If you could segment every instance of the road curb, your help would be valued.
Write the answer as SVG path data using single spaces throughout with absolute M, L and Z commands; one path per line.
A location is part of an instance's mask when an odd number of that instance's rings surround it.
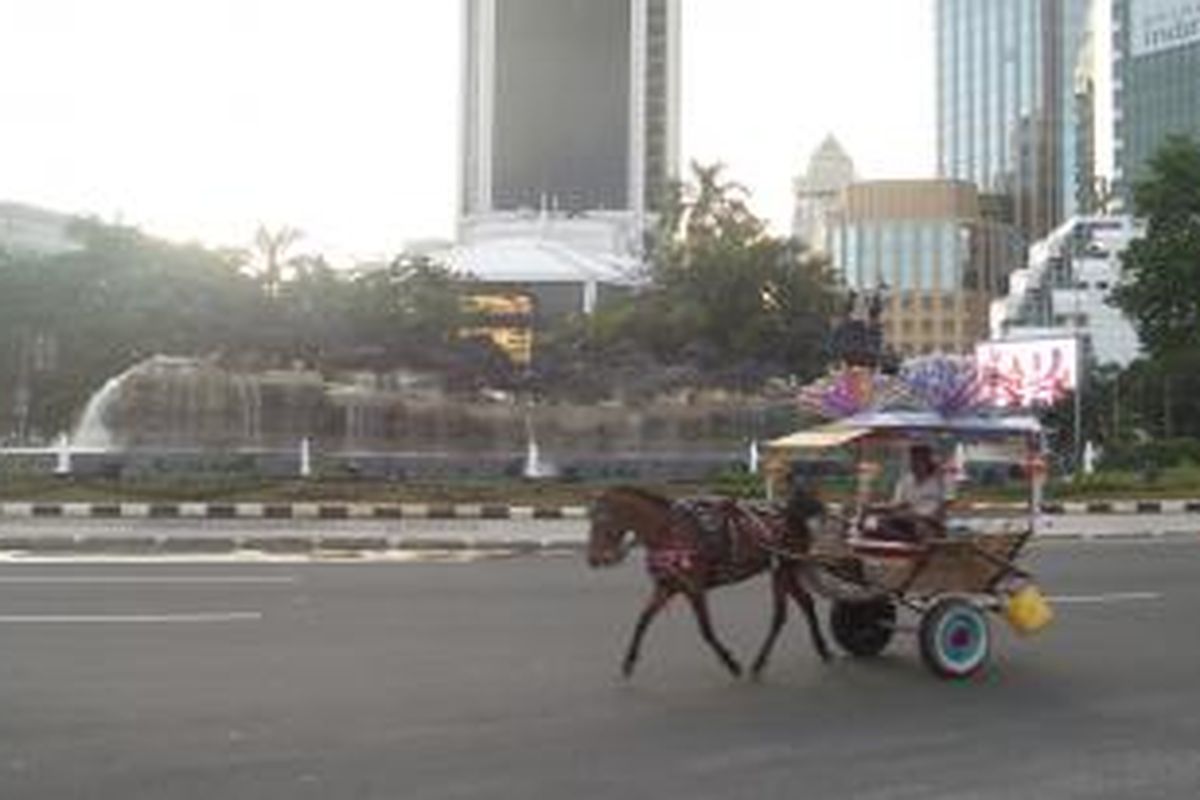
M 399 503 L 395 504 L 326 503 L 82 503 L 0 502 L 0 518 L 180 519 L 313 519 L 334 521 L 357 519 L 397 520 L 408 519 L 433 520 L 549 520 L 582 519 L 587 518 L 587 506 L 573 505 L 444 504 Z
M 0 502 L 0 518 L 182 519 L 245 520 L 267 519 L 356 520 L 555 520 L 586 519 L 588 511 L 584 505 L 524 505 L 493 503 L 438 504 L 408 503 L 377 504 L 324 502 L 318 503 L 189 503 L 100 502 L 92 503 Z M 1121 515 L 1200 514 L 1200 500 L 1132 501 L 1047 502 L 1041 511 L 1050 516 L 1084 514 Z M 1017 511 L 1025 508 L 1025 504 L 981 502 L 965 507 L 965 511 Z

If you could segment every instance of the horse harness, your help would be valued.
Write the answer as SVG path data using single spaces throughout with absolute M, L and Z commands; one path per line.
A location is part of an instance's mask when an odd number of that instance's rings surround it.
M 717 584 L 735 581 L 761 571 L 763 554 L 772 560 L 786 551 L 787 526 L 783 516 L 775 509 L 751 506 L 726 498 L 691 498 L 672 502 L 661 546 L 646 550 L 646 570 L 657 580 L 689 578 L 700 567 L 707 566 L 711 571 L 708 577 L 710 583 Z

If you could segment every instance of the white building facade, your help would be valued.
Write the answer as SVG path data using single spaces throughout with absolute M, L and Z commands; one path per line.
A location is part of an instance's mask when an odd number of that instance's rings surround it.
M 1137 358 L 1140 352 L 1139 339 L 1131 321 L 1117 308 L 1109 303 L 1112 292 L 1122 281 L 1121 256 L 1131 241 L 1141 235 L 1141 229 L 1131 216 L 1090 216 L 1072 218 L 1030 248 L 1028 266 L 1010 274 L 1008 295 L 993 302 L 989 313 L 992 341 L 1018 341 L 1077 335 L 1098 365 L 1113 364 L 1124 367 Z
M 8 202 L 0 202 L 0 253 L 6 252 L 16 255 L 53 255 L 79 249 L 79 244 L 70 238 L 68 233 L 72 217 L 66 214 L 23 204 Z
M 816 252 L 828 252 L 829 222 L 832 216 L 843 208 L 845 191 L 856 179 L 854 163 L 836 139 L 830 134 L 811 155 L 805 174 L 795 177 L 793 184 L 794 210 L 792 234 Z

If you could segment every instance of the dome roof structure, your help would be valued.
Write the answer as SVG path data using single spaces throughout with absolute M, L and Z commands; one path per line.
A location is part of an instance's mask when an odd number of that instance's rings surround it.
M 642 282 L 640 264 L 633 258 L 584 252 L 561 242 L 534 237 L 486 240 L 458 246 L 450 250 L 445 257 L 446 266 L 454 273 L 490 283 L 543 284 L 598 284 L 618 286 L 635 286 Z

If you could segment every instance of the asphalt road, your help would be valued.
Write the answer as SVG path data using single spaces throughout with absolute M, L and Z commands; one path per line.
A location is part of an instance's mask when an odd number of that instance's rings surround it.
M 1191 798 L 1200 786 L 1200 543 L 1174 541 L 1041 543 L 1031 559 L 1050 594 L 1060 597 L 1057 625 L 1038 639 L 1018 640 L 999 625 L 993 662 L 980 678 L 962 683 L 939 682 L 921 668 L 908 636 L 880 661 L 819 663 L 798 623 L 786 631 L 766 682 L 731 681 L 701 644 L 683 605 L 675 608 L 649 634 L 641 670 L 629 684 L 616 679 L 617 660 L 645 587 L 639 565 L 592 573 L 575 558 L 525 558 L 462 564 L 25 564 L 0 567 L 0 798 L 174 799 L 179 798 L 856 798 Z M 764 582 L 723 590 L 712 598 L 719 629 L 742 655 L 755 647 L 767 621 Z

